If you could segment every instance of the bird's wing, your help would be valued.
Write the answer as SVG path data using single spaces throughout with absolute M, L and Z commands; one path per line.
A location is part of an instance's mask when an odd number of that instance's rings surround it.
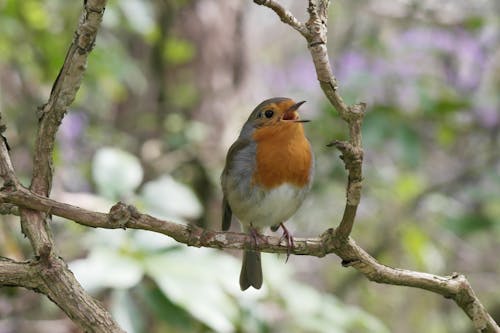
M 247 140 L 239 139 L 233 143 L 228 152 L 226 159 L 226 163 L 221 176 L 221 182 L 222 188 L 224 195 L 222 203 L 222 230 L 225 231 L 229 229 L 231 224 L 232 214 L 232 210 L 228 202 L 225 194 L 226 192 L 226 187 L 224 178 L 228 177 L 229 169 L 231 168 L 230 161 L 234 160 L 234 155 L 242 149 L 249 145 L 251 141 Z
M 232 212 L 231 208 L 228 203 L 226 198 L 224 195 L 222 203 L 222 229 L 223 231 L 227 231 L 230 228 L 232 216 Z

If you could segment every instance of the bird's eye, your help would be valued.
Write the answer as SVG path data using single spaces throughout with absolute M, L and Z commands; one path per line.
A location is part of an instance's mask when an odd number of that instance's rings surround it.
M 274 114 L 274 111 L 272 110 L 266 110 L 264 113 L 267 119 L 268 118 L 272 118 Z

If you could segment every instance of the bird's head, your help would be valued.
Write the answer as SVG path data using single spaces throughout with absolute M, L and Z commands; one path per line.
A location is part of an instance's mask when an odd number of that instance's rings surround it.
M 302 123 L 310 121 L 301 119 L 298 112 L 299 107 L 306 101 L 302 101 L 297 103 L 289 98 L 276 97 L 266 100 L 259 104 L 253 111 L 247 121 L 249 123 L 255 128 L 283 125 L 289 123 Z

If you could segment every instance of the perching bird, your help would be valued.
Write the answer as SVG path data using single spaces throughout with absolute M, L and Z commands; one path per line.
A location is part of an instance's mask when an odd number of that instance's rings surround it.
M 238 218 L 245 232 L 250 232 L 256 241 L 263 227 L 271 226 L 274 231 L 281 225 L 290 247 L 293 247 L 293 239 L 283 224 L 288 219 L 295 213 L 302 203 L 311 186 L 314 172 L 314 158 L 310 144 L 304 133 L 303 124 L 306 120 L 301 120 L 297 111 L 304 101 L 296 103 L 291 99 L 278 97 L 265 100 L 255 108 L 244 125 L 238 138 L 229 149 L 224 169 L 221 176 L 221 183 L 224 196 L 223 205 L 222 230 L 228 230 L 231 223 L 232 213 Z M 259 290 L 263 282 L 260 252 L 245 249 L 240 277 L 240 288 L 245 291 L 250 285 Z

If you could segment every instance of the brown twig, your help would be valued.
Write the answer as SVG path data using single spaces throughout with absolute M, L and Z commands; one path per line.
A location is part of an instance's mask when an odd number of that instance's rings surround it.
M 307 38 L 308 33 L 308 29 L 306 28 L 305 24 L 296 19 L 294 15 L 288 10 L 276 1 L 272 0 L 254 0 L 254 3 L 265 6 L 272 9 L 280 18 L 283 22 L 289 25 L 300 33 Z
M 16 262 L 7 258 L 0 257 L 0 285 L 5 286 L 13 286 L 22 287 L 33 290 L 38 291 L 42 284 L 39 278 L 39 274 L 33 266 L 31 262 Z

